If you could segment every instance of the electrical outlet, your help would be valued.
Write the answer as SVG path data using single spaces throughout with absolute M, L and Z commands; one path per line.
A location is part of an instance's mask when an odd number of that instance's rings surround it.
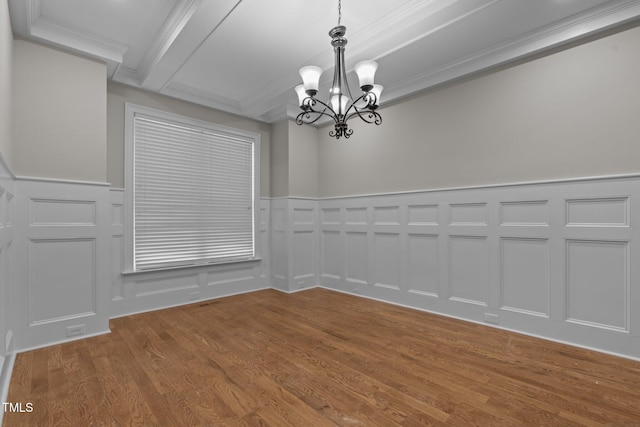
M 490 313 L 486 313 L 485 312 L 484 317 L 485 322 L 494 324 L 498 324 L 499 322 L 499 316 L 495 314 Z
M 81 335 L 85 334 L 86 330 L 85 331 L 85 326 L 86 325 L 83 324 L 79 325 L 71 326 L 67 327 L 66 333 L 67 337 L 69 337 Z

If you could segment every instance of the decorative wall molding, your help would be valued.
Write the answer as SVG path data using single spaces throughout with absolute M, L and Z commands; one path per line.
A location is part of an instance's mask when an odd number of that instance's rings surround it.
M 317 266 L 318 234 L 318 218 L 317 201 L 312 199 L 288 198 L 276 198 L 271 200 L 271 244 L 270 248 L 271 264 L 271 287 L 286 292 L 292 292 L 314 287 L 318 284 Z
M 13 302 L 14 274 L 14 244 L 15 192 L 15 176 L 7 165 L 4 159 L 0 153 L 0 402 L 6 401 L 15 358 L 14 343 L 14 323 L 12 317 L 12 312 L 15 306 Z M 0 411 L 0 426 L 2 423 L 3 411 Z
M 203 266 L 161 271 L 154 271 L 123 275 L 124 267 L 124 191 L 120 189 L 112 189 L 110 193 L 111 219 L 110 257 L 111 261 L 110 274 L 109 317 L 117 317 L 180 305 L 268 288 L 269 284 L 269 225 L 270 201 L 266 199 L 261 200 L 259 211 L 259 232 L 257 238 L 259 260 L 232 264 Z
M 635 246 L 640 237 L 640 176 L 627 176 L 406 193 L 318 200 L 318 284 L 323 287 L 576 345 L 640 360 L 640 264 Z
M 59 184 L 73 184 L 91 186 L 95 186 L 109 188 L 110 184 L 105 182 L 95 181 L 72 180 L 68 179 L 51 178 L 28 176 L 16 176 L 16 180 L 23 181 L 29 181 L 46 183 Z
M 30 309 L 17 311 L 5 321 L 2 339 L 19 351 L 107 332 L 109 318 L 272 287 L 285 292 L 295 292 L 317 286 L 485 324 L 640 360 L 640 268 L 634 244 L 640 239 L 640 175 L 612 177 L 325 199 L 283 198 L 261 199 L 259 213 L 259 260 L 243 263 L 199 267 L 123 275 L 124 190 L 91 184 L 18 179 L 14 187 L 0 183 L 0 279 L 10 281 L 11 257 L 15 256 L 15 293 L 12 306 Z
M 412 76 L 403 81 L 399 81 L 389 90 L 385 92 L 385 100 L 388 102 L 447 82 L 502 65 L 515 62 L 532 55 L 585 38 L 635 19 L 640 11 L 640 0 L 618 0 L 589 10 L 576 16 L 561 21 L 516 38 L 430 69 Z
M 106 296 L 110 260 L 108 246 L 109 240 L 110 210 L 108 186 L 103 184 L 67 181 L 18 178 L 16 182 L 15 254 L 16 260 L 14 303 L 17 308 L 12 317 L 15 327 L 15 350 L 21 351 L 75 339 L 109 332 L 108 323 L 109 314 Z

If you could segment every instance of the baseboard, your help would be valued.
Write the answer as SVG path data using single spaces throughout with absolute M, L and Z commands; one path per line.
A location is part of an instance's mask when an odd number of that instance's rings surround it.
M 352 292 L 342 289 L 321 285 L 316 287 L 352 296 L 363 298 L 378 302 L 389 304 L 396 306 L 445 317 L 466 322 L 474 323 L 480 325 L 502 330 L 548 341 L 597 352 L 640 362 L 640 358 L 630 355 L 595 347 L 590 346 L 542 335 L 516 329 L 488 323 L 446 313 L 427 309 L 394 301 L 360 293 Z
M 221 294 L 195 300 L 177 302 L 159 306 L 148 307 L 139 309 L 135 309 L 130 311 L 111 314 L 108 318 L 113 319 L 140 314 L 183 306 L 200 304 L 207 301 L 249 293 L 270 289 L 276 289 L 269 286 L 246 290 L 237 292 L 233 292 Z
M 305 287 L 305 288 L 296 289 L 292 290 L 285 290 L 278 288 L 274 287 L 266 288 L 269 289 L 276 290 L 276 291 L 287 294 L 292 294 L 306 291 L 320 287 L 323 287 L 320 285 L 316 284 L 314 285 Z M 324 288 L 327 289 L 331 289 L 329 288 Z
M 14 353 L 20 353 L 39 349 L 66 343 L 90 338 L 111 333 L 110 329 L 108 327 L 106 330 L 102 330 L 88 334 L 82 335 L 61 339 L 56 340 L 44 343 L 17 349 Z

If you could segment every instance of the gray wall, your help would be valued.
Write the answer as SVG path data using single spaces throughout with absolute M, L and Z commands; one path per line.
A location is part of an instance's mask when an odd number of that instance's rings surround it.
M 640 101 L 640 27 L 619 33 L 507 69 L 436 90 L 381 110 L 383 121 L 382 126 L 362 125 L 353 119 L 354 135 L 346 142 L 329 138 L 327 126 L 319 130 L 319 195 L 325 197 L 531 181 L 640 172 Z
M 274 124 L 272 133 L 273 143 L 271 164 L 272 168 L 272 197 L 285 197 L 318 198 L 318 143 L 317 128 L 310 126 L 297 126 L 293 120 L 285 120 Z
M 3 0 L 0 4 L 0 153 L 9 167 L 12 163 L 11 121 L 11 89 L 13 39 L 7 2 Z
M 13 171 L 18 176 L 40 177 L 86 181 L 107 182 L 106 143 L 106 66 L 101 63 L 44 46 L 22 40 L 15 40 L 12 83 L 14 92 L 13 103 Z
M 267 197 L 271 194 L 270 181 L 270 163 L 271 125 L 172 98 L 112 82 L 108 82 L 106 90 L 107 118 L 107 131 L 108 181 L 115 187 L 124 187 L 124 139 L 125 103 L 131 103 L 222 125 L 259 133 L 261 137 L 261 161 L 260 166 L 261 178 L 261 197 Z
M 285 197 L 289 195 L 289 132 L 288 121 L 281 121 L 273 125 L 272 132 L 271 165 L 271 197 Z
M 294 121 L 288 121 L 289 135 L 289 195 L 294 197 L 317 198 L 319 194 L 318 191 L 318 130 L 314 127 L 305 125 L 301 126 L 297 125 Z

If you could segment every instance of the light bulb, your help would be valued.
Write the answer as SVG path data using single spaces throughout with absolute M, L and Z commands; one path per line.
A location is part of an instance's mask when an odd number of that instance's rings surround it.
M 344 115 L 346 111 L 347 105 L 350 100 L 346 95 L 337 94 L 331 97 L 331 104 L 332 108 L 336 114 L 340 115 Z

